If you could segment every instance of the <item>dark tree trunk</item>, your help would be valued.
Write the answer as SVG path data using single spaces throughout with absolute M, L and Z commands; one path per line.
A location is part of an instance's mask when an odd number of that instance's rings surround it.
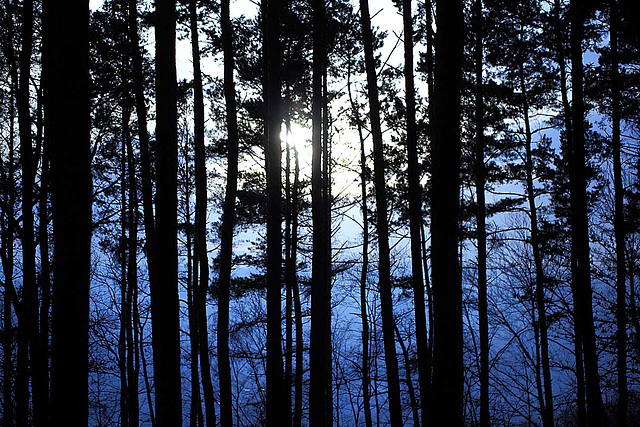
M 304 361 L 303 355 L 304 347 L 302 313 L 300 297 L 300 292 L 297 277 L 297 258 L 298 236 L 299 184 L 299 162 L 297 149 L 294 146 L 294 157 L 295 161 L 294 172 L 294 180 L 292 192 L 293 207 L 292 211 L 291 250 L 291 262 L 294 269 L 291 273 L 293 276 L 291 279 L 293 298 L 295 321 L 296 339 L 296 360 L 294 384 L 295 391 L 294 394 L 293 427 L 301 427 L 302 423 L 302 408 Z
M 49 410 L 49 343 L 51 296 L 51 272 L 49 242 L 49 224 L 50 220 L 48 211 L 50 174 L 49 169 L 50 143 L 50 133 L 42 135 L 42 162 L 40 182 L 39 213 L 39 224 L 38 237 L 40 249 L 40 284 L 41 294 L 40 317 L 40 347 L 38 363 L 43 376 L 43 392 L 42 410 L 46 415 L 45 422 L 48 422 Z M 40 125 L 44 134 L 44 121 L 41 117 Z
M 33 191 L 37 166 L 33 154 L 30 103 L 31 58 L 33 46 L 33 1 L 25 0 L 22 5 L 23 12 L 22 23 L 22 45 L 20 53 L 20 73 L 18 89 L 18 116 L 21 153 L 22 173 L 22 256 L 23 284 L 24 330 L 28 336 L 29 346 L 33 413 L 33 422 L 35 426 L 43 426 L 47 423 L 46 404 L 48 397 L 46 374 L 40 361 L 40 344 L 38 310 L 39 306 L 36 276 L 36 264 L 34 218 L 33 210 L 34 196 Z
M 52 318 L 51 391 L 52 425 L 88 425 L 88 342 L 92 207 L 92 193 L 90 131 L 89 22 L 89 7 L 86 1 L 55 2 L 47 0 L 43 2 L 43 38 L 47 50 L 44 63 L 45 113 L 51 118 L 48 122 L 51 141 L 52 208 L 54 231 L 54 277 Z
M 140 160 L 143 215 L 145 234 L 145 249 L 146 253 L 150 286 L 156 283 L 156 269 L 155 224 L 153 206 L 151 164 L 149 150 L 149 136 L 147 126 L 147 113 L 144 93 L 145 87 L 142 63 L 142 55 L 140 51 L 140 44 L 137 21 L 137 0 L 128 0 L 128 32 L 133 73 L 133 90 L 135 98 L 135 105 L 138 122 L 138 129 L 140 145 Z
M 121 232 L 120 239 L 120 298 L 121 302 L 120 327 L 118 342 L 118 362 L 120 373 L 120 418 L 122 427 L 128 427 L 129 423 L 128 402 L 128 392 L 127 347 L 127 333 L 130 309 L 128 303 L 127 280 L 127 221 L 126 216 L 127 212 L 126 185 L 127 173 L 126 164 L 126 135 L 128 132 L 130 113 L 125 105 L 122 105 L 121 141 L 120 182 L 120 194 L 121 198 L 120 221 Z
M 549 355 L 548 331 L 544 291 L 545 279 L 540 243 L 534 182 L 534 176 L 532 152 L 532 134 L 530 122 L 528 96 L 525 82 L 524 67 L 521 61 L 519 68 L 519 74 L 520 88 L 523 100 L 523 114 L 525 129 L 525 153 L 526 190 L 531 226 L 531 235 L 530 239 L 534 261 L 535 275 L 535 309 L 538 315 L 535 321 L 540 340 L 536 340 L 536 347 L 539 341 L 540 348 L 536 348 L 536 355 L 541 359 L 538 365 L 538 372 L 541 366 L 544 386 L 544 392 L 539 397 L 543 403 L 540 408 L 544 427 L 553 427 L 553 399 Z M 536 375 L 538 382 L 540 376 Z
M 483 84 L 483 29 L 482 0 L 476 0 L 474 6 L 475 30 L 476 34 L 475 47 L 476 109 L 475 113 L 476 127 L 476 159 L 477 229 L 477 260 L 478 276 L 477 280 L 480 353 L 480 427 L 489 427 L 491 423 L 489 404 L 489 344 L 487 294 L 487 258 L 486 239 L 485 168 L 484 115 Z
M 570 2 L 571 24 L 572 93 L 573 103 L 572 119 L 573 125 L 573 136 L 570 153 L 571 176 L 570 180 L 572 263 L 572 273 L 575 317 L 580 333 L 584 358 L 585 387 L 586 391 L 588 426 L 593 427 L 602 425 L 604 421 L 602 399 L 599 382 L 598 363 L 592 307 L 592 293 L 590 271 L 587 199 L 586 190 L 584 116 L 583 88 L 582 42 L 584 33 L 583 27 L 586 16 L 585 6 L 576 0 Z
M 435 81 L 433 105 L 432 178 L 431 230 L 432 254 L 432 275 L 434 306 L 434 317 L 433 416 L 431 421 L 436 425 L 463 426 L 463 354 L 462 293 L 457 249 L 458 245 L 459 178 L 460 158 L 460 96 L 463 43 L 462 1 L 437 0 L 436 20 L 438 31 L 436 35 Z
M 0 213 L 1 234 L 2 244 L 0 250 L 4 278 L 3 309 L 3 324 L 4 328 L 3 343 L 3 427 L 13 427 L 15 418 L 14 405 L 12 393 L 12 383 L 14 376 L 14 366 L 12 361 L 14 333 L 12 310 L 12 305 L 17 305 L 13 280 L 14 252 L 14 215 L 15 203 L 14 150 L 15 126 L 14 85 L 12 85 L 9 110 L 9 124 L 8 155 L 7 175 L 3 183 L 6 187 L 5 196 L 3 205 L 5 209 Z
M 19 427 L 26 426 L 28 422 L 29 392 L 28 347 L 29 330 L 26 310 L 26 314 L 17 317 L 17 345 L 15 383 L 15 395 L 16 399 L 15 410 L 16 425 Z M 18 114 L 18 131 L 20 135 L 20 95 L 18 69 L 13 44 L 7 43 L 6 51 L 9 68 L 11 91 L 12 99 L 16 99 Z M 7 1 L 6 5 L 7 13 L 6 18 L 8 39 L 13 41 L 13 13 L 11 4 Z M 25 295 L 20 302 L 17 293 L 13 292 L 13 303 L 16 311 L 23 312 L 27 305 Z M 15 108 L 12 104 L 10 116 L 11 122 L 11 143 L 12 149 L 15 136 Z M 10 212 L 9 219 L 14 222 L 14 212 Z M 17 224 L 12 224 L 12 230 L 19 229 Z M 13 272 L 13 260 L 8 268 Z M 11 189 L 15 192 L 15 180 L 14 185 Z M 13 149 L 10 154 L 13 155 Z M 13 279 L 10 284 L 13 285 Z
M 210 427 L 215 426 L 216 420 L 213 387 L 210 371 L 208 329 L 206 311 L 207 291 L 209 284 L 209 268 L 207 248 L 207 228 L 206 224 L 207 214 L 207 178 L 205 144 L 205 123 L 203 89 L 200 61 L 200 53 L 198 33 L 197 5 L 195 0 L 190 0 L 189 5 L 189 18 L 192 43 L 192 57 L 194 76 L 194 125 L 195 159 L 195 177 L 196 195 L 195 230 L 194 273 L 193 294 L 197 336 L 199 353 L 201 363 L 202 381 L 204 396 L 206 423 Z
M 360 176 L 362 207 L 362 227 L 363 231 L 362 244 L 362 268 L 361 266 L 359 297 L 360 295 L 360 313 L 362 325 L 362 351 L 361 366 L 362 374 L 363 406 L 365 418 L 365 427 L 372 427 L 372 417 L 370 399 L 370 383 L 369 328 L 369 323 L 367 309 L 367 278 L 369 267 L 369 233 L 366 182 L 366 162 L 365 139 L 363 135 L 363 125 L 359 113 L 358 107 L 353 98 L 351 88 L 351 70 L 349 68 L 347 88 L 352 111 L 357 127 L 360 145 Z
M 218 365 L 220 381 L 220 418 L 222 427 L 229 427 L 233 426 L 231 375 L 229 348 L 229 308 L 231 271 L 232 267 L 233 238 L 237 189 L 238 169 L 238 134 L 236 98 L 235 86 L 233 78 L 234 67 L 233 32 L 230 17 L 229 0 L 221 0 L 221 18 L 224 61 L 224 91 L 226 107 L 227 144 L 227 177 L 221 233 L 220 265 L 218 299 L 218 328 L 217 332 L 218 348 Z
M 138 284 L 137 267 L 138 212 L 138 203 L 134 153 L 129 128 L 125 134 L 127 154 L 128 188 L 128 244 L 127 291 L 127 305 L 126 309 L 127 315 L 127 361 L 129 426 L 139 426 L 138 366 L 139 362 L 136 338 L 136 324 L 135 313 L 137 309 L 137 288 Z
M 156 0 L 156 130 L 157 152 L 156 170 L 157 174 L 156 193 L 156 240 L 155 244 L 157 260 L 156 270 L 157 274 L 156 283 L 151 282 L 151 306 L 155 396 L 158 427 L 182 425 L 181 377 L 180 366 L 180 336 L 177 261 L 177 95 L 175 59 L 175 0 Z
M 267 207 L 267 258 L 266 267 L 267 303 L 267 338 L 266 349 L 267 353 L 266 384 L 267 393 L 266 402 L 266 427 L 280 426 L 280 417 L 284 411 L 283 372 L 281 342 L 281 290 L 282 256 L 281 225 L 281 141 L 280 136 L 282 119 L 281 102 L 281 73 L 280 28 L 280 0 L 263 0 L 264 36 L 263 56 L 265 67 L 265 147 Z
M 379 276 L 379 283 L 383 336 L 386 370 L 388 385 L 389 413 L 392 427 L 400 427 L 402 423 L 402 413 L 400 395 L 398 367 L 394 334 L 395 321 L 393 315 L 390 268 L 390 260 L 387 200 L 385 184 L 383 142 L 382 136 L 375 65 L 373 51 L 373 39 L 369 11 L 368 0 L 360 0 L 362 30 L 370 110 L 370 119 L 374 150 L 374 175 L 376 198 L 376 220 L 378 238 Z
M 406 111 L 407 119 L 406 128 L 408 164 L 409 214 L 411 245 L 411 260 L 412 282 L 414 297 L 414 304 L 418 366 L 418 377 L 420 397 L 421 402 L 426 402 L 429 388 L 429 372 L 427 360 L 428 348 L 425 303 L 425 291 L 422 268 L 421 234 L 422 222 L 422 193 L 418 159 L 415 114 L 415 95 L 413 61 L 413 33 L 411 0 L 403 0 L 402 6 L 404 30 L 404 55 L 405 63 L 404 70 L 406 101 Z M 427 410 L 422 410 L 422 426 L 428 426 Z
M 617 326 L 617 359 L 618 404 L 616 415 L 616 426 L 623 427 L 627 425 L 628 402 L 627 367 L 626 297 L 625 232 L 624 209 L 624 193 L 622 177 L 620 129 L 620 83 L 618 57 L 618 9 L 616 0 L 610 0 L 610 34 L 611 68 L 612 135 L 613 155 L 614 188 L 615 196 L 614 224 L 616 248 L 617 294 L 617 308 L 616 312 Z
M 332 423 L 331 412 L 326 410 L 332 399 L 331 391 L 327 386 L 327 379 L 331 366 L 327 364 L 327 351 L 329 344 L 327 307 L 328 305 L 330 261 L 327 249 L 330 237 L 327 233 L 327 223 L 326 206 L 329 202 L 324 191 L 324 176 L 322 168 L 323 140 L 323 111 L 326 100 L 323 95 L 323 81 L 326 56 L 324 41 L 325 11 L 324 0 L 314 0 L 312 4 L 313 10 L 313 48 L 312 143 L 312 198 L 313 246 L 311 300 L 311 335 L 310 340 L 313 344 L 310 348 L 310 399 L 309 408 L 310 426 L 315 427 L 325 427 Z
M 287 392 L 287 398 L 285 402 L 287 418 L 290 423 L 293 423 L 292 414 L 293 416 L 291 400 L 293 385 L 293 298 L 292 280 L 295 280 L 295 264 L 293 264 L 291 256 L 292 252 L 292 218 L 291 177 L 291 158 L 290 135 L 290 126 L 289 111 L 286 112 L 287 116 L 285 120 L 286 138 L 286 146 L 285 150 L 286 156 L 285 165 L 285 233 L 284 237 L 285 241 L 285 314 L 285 358 L 284 387 Z

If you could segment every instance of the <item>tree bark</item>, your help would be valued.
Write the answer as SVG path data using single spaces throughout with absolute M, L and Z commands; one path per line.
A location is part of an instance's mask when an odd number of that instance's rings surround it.
M 540 348 L 535 351 L 540 355 L 544 389 L 544 396 L 540 396 L 544 404 L 540 407 L 544 427 L 553 427 L 553 397 L 550 368 L 549 354 L 548 331 L 545 301 L 545 275 L 543 267 L 538 224 L 538 214 L 534 184 L 534 176 L 532 152 L 532 134 L 530 122 L 528 95 L 525 82 L 524 65 L 520 61 L 519 72 L 520 88 L 523 99 L 523 113 L 525 128 L 525 157 L 526 189 L 529 208 L 529 215 L 531 223 L 531 241 L 535 272 L 535 308 L 538 314 L 537 320 L 540 342 Z
M 156 225 L 155 242 L 157 261 L 156 270 L 157 274 L 156 283 L 151 282 L 151 303 L 154 374 L 157 427 L 182 425 L 181 375 L 180 368 L 180 334 L 178 288 L 177 247 L 177 94 L 175 59 L 175 0 L 156 0 L 156 131 L 157 151 L 156 170 L 157 174 L 156 191 Z
M 612 136 L 615 204 L 614 215 L 614 227 L 616 247 L 616 261 L 617 281 L 616 285 L 617 303 L 616 309 L 617 331 L 617 359 L 618 403 L 616 415 L 616 426 L 621 427 L 627 426 L 628 402 L 627 359 L 627 342 L 626 321 L 627 317 L 626 298 L 625 231 L 624 206 L 624 191 L 622 179 L 620 119 L 620 84 L 618 54 L 618 9 L 616 0 L 609 0 L 611 67 Z
M 237 190 L 238 168 L 238 132 L 236 98 L 235 86 L 233 78 L 234 67 L 233 32 L 230 17 L 230 0 L 221 0 L 221 17 L 224 63 L 224 90 L 226 109 L 227 143 L 227 177 L 221 233 L 220 268 L 218 298 L 218 365 L 220 381 L 220 419 L 222 427 L 229 427 L 233 426 L 232 411 L 232 397 L 229 346 L 229 313 L 230 285 L 232 265 L 233 239 Z
M 476 159 L 477 229 L 477 260 L 478 276 L 477 280 L 480 353 L 480 427 L 489 427 L 491 423 L 489 404 L 489 344 L 487 294 L 487 257 L 486 240 L 485 167 L 484 115 L 483 84 L 483 29 L 482 0 L 476 0 L 474 4 L 475 31 L 476 35 L 475 46 L 476 108 L 475 114 L 476 126 Z
M 139 362 L 137 349 L 135 312 L 137 308 L 137 288 L 138 284 L 137 265 L 138 214 L 138 207 L 137 188 L 133 147 L 129 130 L 126 131 L 125 138 L 127 153 L 128 189 L 128 233 L 127 304 L 127 363 L 129 424 L 134 427 L 139 425 L 138 366 Z
M 281 228 L 281 141 L 280 136 L 282 119 L 281 100 L 281 73 L 280 22 L 279 18 L 281 5 L 280 0 L 263 0 L 262 4 L 265 24 L 264 31 L 263 59 L 265 66 L 265 86 L 264 90 L 265 110 L 265 148 L 267 207 L 267 269 L 266 273 L 267 295 L 267 361 L 266 384 L 267 393 L 266 404 L 266 427 L 275 427 L 280 425 L 280 415 L 284 412 L 283 397 L 283 374 L 281 340 L 281 287 L 282 253 Z
M 296 360 L 294 384 L 295 391 L 294 394 L 293 427 L 301 427 L 302 423 L 302 408 L 304 361 L 304 344 L 302 314 L 299 286 L 297 276 L 297 258 L 298 236 L 299 185 L 299 162 L 297 149 L 294 146 L 294 180 L 292 192 L 293 207 L 292 211 L 291 250 L 291 262 L 294 267 L 293 275 L 291 283 L 292 287 L 294 309 L 296 337 Z
M 388 386 L 389 414 L 392 427 L 400 427 L 402 423 L 402 413 L 400 397 L 398 366 L 394 333 L 395 320 L 393 316 L 390 268 L 390 258 L 387 201 L 385 182 L 384 158 L 376 73 L 373 51 L 373 38 L 370 19 L 368 0 L 360 0 L 362 30 L 370 110 L 370 119 L 374 150 L 374 175 L 376 199 L 376 221 L 378 238 L 379 276 L 379 284 L 385 361 Z
M 586 8 L 580 1 L 570 0 L 571 26 L 572 94 L 573 101 L 572 116 L 573 128 L 570 155 L 570 180 L 572 263 L 572 273 L 575 317 L 580 333 L 584 358 L 584 366 L 588 424 L 590 427 L 601 426 L 604 420 L 602 400 L 600 389 L 592 306 L 592 293 L 590 271 L 588 221 L 586 185 L 583 85 L 582 45 L 586 15 Z
M 61 3 L 45 0 L 43 4 L 43 22 L 45 45 L 48 51 L 45 57 L 45 112 L 50 115 L 51 150 L 52 206 L 54 233 L 54 279 L 52 317 L 51 385 L 52 425 L 88 425 L 88 334 L 92 215 L 92 191 L 90 137 L 89 17 L 88 2 L 78 0 Z
M 370 378 L 369 341 L 369 322 L 367 308 L 367 278 L 369 267 L 369 234 L 366 181 L 366 161 L 365 140 L 362 129 L 363 125 L 360 117 L 358 108 L 353 98 L 351 88 L 351 69 L 349 69 L 347 87 L 351 107 L 357 127 L 360 145 L 360 177 L 362 206 L 361 210 L 362 214 L 362 227 L 363 231 L 362 244 L 362 264 L 360 278 L 359 300 L 360 304 L 360 313 L 362 325 L 362 352 L 361 365 L 362 375 L 363 405 L 365 420 L 365 427 L 372 427 L 372 416 L 370 398 Z
M 322 165 L 323 143 L 323 111 L 326 100 L 323 95 L 323 82 L 326 54 L 324 41 L 325 11 L 325 0 L 314 0 L 312 4 L 313 12 L 313 49 L 312 108 L 312 194 L 313 245 L 311 299 L 311 335 L 310 340 L 313 344 L 310 348 L 310 394 L 309 415 L 311 427 L 326 427 L 332 423 L 331 413 L 325 409 L 332 399 L 331 391 L 327 386 L 327 378 L 331 365 L 327 366 L 328 333 L 327 328 L 330 321 L 327 315 L 330 262 L 327 248 L 330 237 L 327 233 L 327 223 L 326 206 L 329 202 L 324 191 L 324 176 Z
M 432 274 L 434 314 L 433 416 L 431 421 L 436 425 L 463 426 L 463 358 L 462 293 L 457 249 L 459 232 L 458 218 L 460 186 L 459 182 L 460 154 L 460 92 L 462 76 L 463 32 L 462 1 L 437 0 L 436 5 L 437 28 L 433 109 L 432 174 L 431 234 L 432 250 Z
M 415 92 L 414 80 L 413 35 L 411 0 L 403 0 L 402 8 L 404 32 L 404 68 L 406 107 L 406 128 L 408 168 L 410 239 L 411 241 L 411 260 L 412 282 L 414 297 L 414 304 L 418 366 L 418 376 L 419 390 L 421 402 L 426 402 L 429 388 L 429 372 L 427 360 L 428 347 L 426 322 L 425 291 L 422 268 L 421 234 L 422 222 L 422 189 L 420 183 L 420 176 L 417 147 Z M 427 411 L 423 410 L 421 414 L 421 420 L 423 427 L 428 425 Z

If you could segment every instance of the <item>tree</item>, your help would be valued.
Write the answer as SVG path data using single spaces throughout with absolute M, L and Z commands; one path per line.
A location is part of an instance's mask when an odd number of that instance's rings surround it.
M 89 16 L 88 2 L 75 1 L 62 4 L 47 0 L 43 4 L 43 34 L 45 50 L 44 74 L 45 110 L 51 141 L 52 208 L 54 232 L 54 275 L 52 319 L 51 380 L 51 422 L 55 425 L 71 424 L 85 426 L 88 422 L 88 344 L 89 310 L 92 187 L 90 163 L 89 57 L 88 40 Z
M 403 0 L 402 7 L 404 34 L 404 70 L 406 105 L 406 137 L 407 143 L 409 202 L 409 223 L 411 239 L 411 265 L 415 315 L 420 399 L 425 403 L 428 399 L 428 391 L 430 387 L 431 375 L 428 359 L 429 348 L 427 338 L 426 316 L 424 295 L 425 291 L 422 268 L 421 234 L 422 226 L 422 193 L 420 183 L 420 174 L 418 161 L 417 144 L 415 94 L 413 66 L 413 27 L 411 7 L 411 0 Z M 423 407 L 421 420 L 423 426 L 428 425 L 428 411 Z
M 378 255 L 379 259 L 378 270 L 378 287 L 380 294 L 385 361 L 388 386 L 389 410 L 392 427 L 400 427 L 402 423 L 402 415 L 400 397 L 399 377 L 394 334 L 394 324 L 391 289 L 389 234 L 383 148 L 383 145 L 377 83 L 373 51 L 373 41 L 368 2 L 367 0 L 360 0 L 362 33 L 370 110 L 369 114 L 374 150 L 374 175 L 376 202 L 376 223 L 378 238 Z
M 265 77 L 264 97 L 265 103 L 265 146 L 267 210 L 267 271 L 266 275 L 267 293 L 267 383 L 266 422 L 267 427 L 274 427 L 279 424 L 279 417 L 283 412 L 284 407 L 283 392 L 283 375 L 281 342 L 281 306 L 280 302 L 282 253 L 281 228 L 281 142 L 280 135 L 282 121 L 280 51 L 280 0 L 262 0 L 262 10 L 264 21 L 264 35 L 263 58 Z
M 436 4 L 436 21 L 437 25 L 434 92 L 432 158 L 431 228 L 432 276 L 434 306 L 433 415 L 432 422 L 439 425 L 463 426 L 463 375 L 462 352 L 463 348 L 462 325 L 462 295 L 458 259 L 458 234 L 460 138 L 460 94 L 462 66 L 463 39 L 462 2 L 438 0 Z
M 232 414 L 231 387 L 231 372 L 229 354 L 229 297 L 231 277 L 234 227 L 238 174 L 238 130 L 236 110 L 236 94 L 233 76 L 234 68 L 233 31 L 230 18 L 229 5 L 229 0 L 223 0 L 221 4 L 221 18 L 224 61 L 224 85 L 226 112 L 227 140 L 227 179 L 223 212 L 223 223 L 221 229 L 220 273 L 218 283 L 218 364 L 220 380 L 220 415 L 222 427 L 229 427 L 233 425 Z
M 312 206 L 313 228 L 313 248 L 311 296 L 311 342 L 315 344 L 310 349 L 310 425 L 324 427 L 332 424 L 332 411 L 327 411 L 327 405 L 331 406 L 333 398 L 330 381 L 328 387 L 326 380 L 332 365 L 327 363 L 327 352 L 330 345 L 330 314 L 329 310 L 330 298 L 330 248 L 331 234 L 326 232 L 329 220 L 326 207 L 331 204 L 326 195 L 325 186 L 326 170 L 323 170 L 322 156 L 328 142 L 322 135 L 327 132 L 326 123 L 323 119 L 323 112 L 326 106 L 326 100 L 323 89 L 326 82 L 326 66 L 327 58 L 325 46 L 325 28 L 326 24 L 324 0 L 314 0 L 312 5 L 313 11 L 313 46 L 312 119 Z
M 584 114 L 583 86 L 582 43 L 584 35 L 584 22 L 588 13 L 587 5 L 575 0 L 570 3 L 571 25 L 572 101 L 572 136 L 569 159 L 570 169 L 571 239 L 572 265 L 571 263 L 576 329 L 576 338 L 581 344 L 584 360 L 584 368 L 587 403 L 588 426 L 600 426 L 604 422 L 604 418 L 600 388 L 593 317 L 590 269 L 585 167 Z
M 177 94 L 175 60 L 175 0 L 157 0 L 156 5 L 156 131 L 157 152 L 156 169 L 157 174 L 156 191 L 156 237 L 155 245 L 157 281 L 151 283 L 151 301 L 155 395 L 157 415 L 156 423 L 157 427 L 181 425 L 182 421 L 179 325 L 179 313 L 177 261 Z

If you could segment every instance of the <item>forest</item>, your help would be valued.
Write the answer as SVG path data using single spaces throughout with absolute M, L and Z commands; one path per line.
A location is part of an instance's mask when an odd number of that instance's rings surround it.
M 303 427 L 498 426 L 640 427 L 640 14 L 635 0 L 25 0 L 0 0 L 0 268 L 1 426 Z

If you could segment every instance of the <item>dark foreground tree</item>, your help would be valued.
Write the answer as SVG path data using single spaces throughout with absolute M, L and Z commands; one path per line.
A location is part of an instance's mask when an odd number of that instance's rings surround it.
M 265 86 L 264 91 L 266 181 L 267 204 L 266 208 L 267 220 L 267 260 L 266 264 L 267 308 L 267 337 L 266 348 L 267 352 L 266 381 L 267 394 L 266 403 L 266 427 L 275 427 L 280 425 L 281 416 L 285 416 L 284 407 L 283 373 L 281 341 L 281 275 L 282 257 L 281 224 L 281 140 L 280 135 L 282 122 L 280 24 L 280 0 L 263 0 L 261 5 L 264 18 L 263 59 L 265 66 Z
M 436 425 L 463 426 L 463 347 L 462 292 L 457 248 L 459 231 L 458 218 L 459 205 L 460 133 L 460 91 L 462 74 L 463 36 L 462 0 L 437 0 L 436 5 L 436 21 L 437 25 L 433 116 L 432 169 L 431 228 L 432 254 L 432 278 L 434 305 L 433 413 L 432 422 Z
M 156 427 L 180 426 L 182 422 L 180 355 L 180 334 L 178 288 L 177 215 L 177 93 L 175 57 L 175 0 L 156 0 L 156 130 L 157 152 L 156 170 L 157 174 L 156 191 L 156 231 L 157 283 L 151 282 L 151 303 L 155 397 L 157 414 L 156 419 Z
M 322 163 L 323 145 L 328 143 L 327 138 L 322 138 L 323 130 L 323 111 L 326 101 L 323 92 L 323 80 L 326 68 L 325 33 L 325 0 L 314 0 L 312 4 L 313 10 L 313 49 L 312 114 L 312 195 L 313 245 L 311 300 L 311 335 L 310 340 L 313 344 L 310 349 L 310 410 L 309 414 L 311 426 L 324 427 L 332 424 L 332 411 L 327 411 L 327 404 L 331 408 L 332 397 L 331 388 L 327 386 L 327 377 L 332 374 L 326 370 L 332 366 L 327 361 L 330 333 L 327 329 L 330 328 L 329 304 L 330 298 L 330 250 L 330 234 L 327 229 L 329 219 L 327 207 L 330 203 L 325 192 Z
M 217 333 L 218 351 L 218 365 L 220 381 L 220 421 L 222 427 L 229 427 L 233 426 L 232 411 L 232 394 L 231 373 L 229 349 L 229 303 L 233 245 L 233 234 L 235 218 L 235 207 L 237 191 L 238 167 L 238 130 L 236 108 L 236 94 L 233 76 L 234 66 L 233 35 L 229 8 L 230 0 L 221 0 L 221 15 L 222 37 L 224 60 L 224 92 L 226 108 L 227 143 L 227 179 L 223 213 L 222 227 L 220 231 L 221 239 L 219 284 L 218 305 L 218 329 Z
M 591 275 L 590 269 L 588 215 L 586 185 L 584 108 L 583 91 L 584 73 L 582 61 L 582 43 L 584 36 L 584 22 L 588 14 L 588 2 L 572 0 L 570 4 L 571 24 L 571 32 L 570 43 L 571 47 L 572 105 L 572 114 L 573 132 L 569 155 L 570 173 L 571 265 L 574 306 L 574 315 L 576 326 L 576 340 L 581 343 L 583 353 L 588 425 L 594 427 L 603 425 L 603 408 L 600 388 L 595 333 L 593 317 Z
M 51 425 L 87 425 L 89 408 L 88 395 L 88 348 L 92 194 L 90 135 L 89 18 L 89 1 L 78 0 L 62 2 L 47 0 L 43 2 L 43 21 L 45 54 L 44 75 L 46 125 L 50 134 L 51 148 L 52 206 L 54 233 L 54 276 L 52 318 L 51 380 Z
M 380 293 L 380 297 L 385 363 L 388 386 L 389 412 L 392 427 L 400 427 L 402 423 L 402 413 L 400 395 L 399 376 L 394 331 L 395 320 L 393 316 L 389 238 L 389 225 L 384 164 L 383 143 L 380 114 L 380 108 L 373 49 L 373 37 L 370 18 L 368 0 L 360 0 L 362 33 L 364 49 L 370 112 L 369 114 L 373 144 L 375 193 L 376 201 L 376 222 L 378 237 L 378 255 L 379 259 L 378 270 L 378 289 Z

